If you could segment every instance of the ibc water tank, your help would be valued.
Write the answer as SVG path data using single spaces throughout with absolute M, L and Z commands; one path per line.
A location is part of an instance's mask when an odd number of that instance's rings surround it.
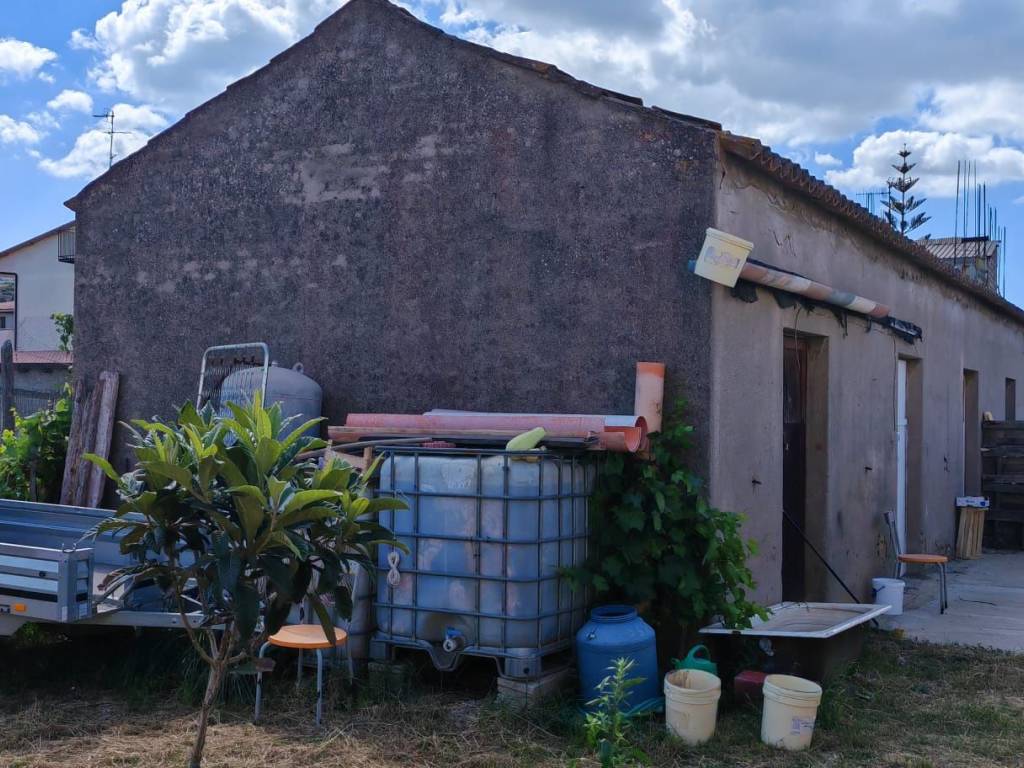
M 588 534 L 588 501 L 596 470 L 586 455 L 551 451 L 533 455 L 495 450 L 387 448 L 380 470 L 380 495 L 402 498 L 409 509 L 381 511 L 379 522 L 408 548 L 408 553 L 382 546 L 378 549 L 377 630 L 370 648 L 371 657 L 385 658 L 395 646 L 426 649 L 439 670 L 453 669 L 464 654 L 497 659 L 506 678 L 534 678 L 543 674 L 545 659 L 571 648 L 575 632 L 585 619 L 586 593 L 572 590 L 562 571 L 582 564 L 586 557 Z

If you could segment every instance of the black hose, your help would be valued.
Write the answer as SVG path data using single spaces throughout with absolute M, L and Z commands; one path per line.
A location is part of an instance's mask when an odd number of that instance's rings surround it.
M 823 564 L 831 574 L 854 601 L 856 603 L 861 604 L 861 602 L 832 567 L 825 559 L 809 540 L 800 526 L 783 509 L 783 514 L 786 521 L 790 523 L 800 535 L 804 542 Z

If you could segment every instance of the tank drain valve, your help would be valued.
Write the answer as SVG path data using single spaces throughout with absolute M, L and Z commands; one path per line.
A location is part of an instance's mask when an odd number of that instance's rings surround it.
M 458 630 L 450 627 L 446 629 L 445 638 L 442 645 L 443 650 L 448 653 L 453 653 L 462 650 L 465 646 L 465 636 Z

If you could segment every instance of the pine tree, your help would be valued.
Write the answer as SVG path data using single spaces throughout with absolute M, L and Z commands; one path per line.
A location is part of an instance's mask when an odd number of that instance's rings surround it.
M 886 221 L 896 230 L 906 236 L 932 218 L 923 212 L 914 214 L 913 212 L 925 202 L 926 198 L 916 198 L 907 194 L 919 179 L 908 175 L 916 164 L 907 162 L 912 152 L 905 146 L 898 154 L 902 160 L 891 167 L 901 175 L 888 181 L 889 198 L 882 201 Z

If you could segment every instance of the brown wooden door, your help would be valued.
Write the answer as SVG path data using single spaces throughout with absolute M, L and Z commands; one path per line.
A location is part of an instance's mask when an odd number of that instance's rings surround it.
M 784 347 L 783 432 L 783 507 L 786 513 L 801 529 L 805 529 L 806 510 L 807 462 L 806 442 L 807 346 L 802 339 L 786 338 Z M 782 520 L 782 587 L 784 600 L 803 601 L 806 596 L 805 573 L 805 545 L 799 532 L 789 522 Z

